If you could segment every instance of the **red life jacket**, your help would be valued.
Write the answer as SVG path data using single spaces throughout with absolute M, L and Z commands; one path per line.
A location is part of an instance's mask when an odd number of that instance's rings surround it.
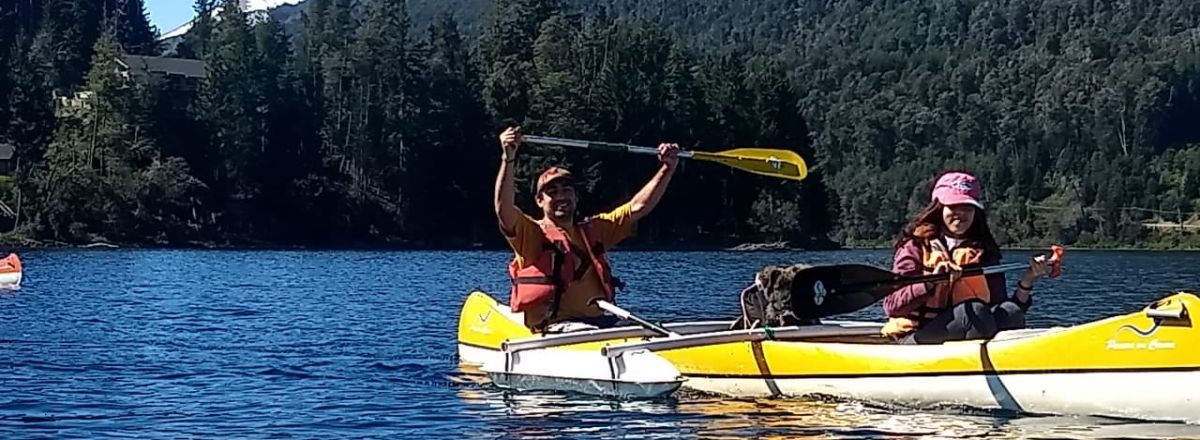
M 509 274 L 512 284 L 510 299 L 510 307 L 513 312 L 523 312 L 531 305 L 551 301 L 546 320 L 552 319 L 557 313 L 558 300 L 569 287 L 584 276 L 589 268 L 593 269 L 599 277 L 605 299 L 611 302 L 615 299 L 614 279 L 602 245 L 595 235 L 589 222 L 585 221 L 575 224 L 587 246 L 585 252 L 591 264 L 579 265 L 577 253 L 573 248 L 565 230 L 548 221 L 539 222 L 546 240 L 545 247 L 540 255 L 526 267 L 520 269 L 516 257 L 509 263 Z

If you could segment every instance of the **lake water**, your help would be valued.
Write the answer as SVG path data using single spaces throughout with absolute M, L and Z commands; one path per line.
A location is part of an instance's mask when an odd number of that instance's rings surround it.
M 410 434 L 420 438 L 677 438 L 811 437 L 862 438 L 925 436 L 985 438 L 1012 437 L 1200 437 L 1200 426 L 1120 421 L 1085 417 L 1034 417 L 956 409 L 918 410 L 851 401 L 733 400 L 683 393 L 655 401 L 619 402 L 576 395 L 502 392 L 457 363 L 455 334 L 459 309 L 467 293 L 477 287 L 505 297 L 507 252 L 318 252 L 118 250 L 36 250 L 22 253 L 26 274 L 21 290 L 0 293 L 0 438 L 393 438 Z M 727 318 L 739 313 L 736 295 L 764 264 L 866 263 L 887 268 L 891 258 L 885 250 L 807 253 L 629 252 L 613 252 L 614 266 L 628 284 L 621 303 L 658 321 Z M 1038 283 L 1030 325 L 1067 325 L 1135 310 L 1175 290 L 1200 291 L 1200 253 L 1114 253 L 1067 251 L 1064 277 Z M 879 305 L 841 318 L 880 320 Z M 1008 251 L 1007 261 L 1029 258 L 1030 252 Z

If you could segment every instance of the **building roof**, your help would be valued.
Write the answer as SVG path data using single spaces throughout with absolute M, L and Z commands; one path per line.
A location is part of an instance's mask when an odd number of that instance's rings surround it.
M 178 75 L 190 78 L 203 78 L 206 74 L 203 61 L 181 58 L 154 57 L 133 55 L 125 55 L 122 61 L 129 69 L 137 74 L 155 73 L 169 75 Z

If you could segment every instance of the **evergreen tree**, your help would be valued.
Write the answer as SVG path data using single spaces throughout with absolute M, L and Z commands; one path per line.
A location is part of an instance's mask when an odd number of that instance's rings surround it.
M 294 192 L 295 181 L 303 178 L 313 166 L 313 160 L 306 160 L 306 156 L 315 154 L 317 145 L 316 131 L 307 129 L 315 119 L 301 94 L 301 83 L 283 27 L 277 20 L 270 18 L 253 26 L 257 58 L 253 77 L 255 95 L 261 97 L 263 114 L 260 120 L 260 159 L 250 171 L 261 185 L 262 197 L 255 201 L 255 219 L 261 238 L 273 241 L 294 241 L 303 239 L 306 221 L 297 221 L 305 216 L 296 208 L 307 195 Z
M 424 179 L 413 184 L 418 188 L 426 188 L 424 204 L 413 206 L 439 206 L 445 217 L 426 216 L 416 229 L 436 236 L 451 237 L 462 244 L 476 243 L 492 238 L 492 214 L 488 194 L 477 190 L 489 186 L 498 156 L 498 149 L 479 150 L 481 145 L 486 145 L 489 133 L 485 131 L 485 111 L 475 88 L 477 76 L 471 66 L 465 43 L 454 19 L 449 14 L 440 14 L 428 29 L 427 75 L 423 81 L 428 93 L 425 125 L 429 139 L 428 153 L 420 170 L 442 170 L 446 174 L 425 172 L 415 176 Z
M 355 68 L 357 119 L 352 127 L 357 139 L 347 168 L 353 179 L 355 197 L 374 199 L 390 212 L 393 222 L 403 231 L 408 221 L 409 198 L 420 195 L 418 191 L 408 191 L 417 180 L 413 179 L 413 164 L 421 161 L 428 140 L 418 134 L 424 106 L 419 74 L 425 69 L 420 65 L 414 42 L 409 37 L 410 24 L 406 5 L 404 1 L 375 0 L 368 4 L 366 17 L 356 40 L 354 57 L 358 62 Z
M 756 57 L 749 64 L 745 78 L 745 87 L 750 97 L 748 121 L 754 127 L 750 130 L 755 136 L 752 141 L 753 145 L 771 148 L 795 149 L 800 155 L 811 159 L 814 155 L 809 143 L 805 122 L 797 111 L 798 100 L 780 62 L 774 58 Z M 753 216 L 749 221 L 760 230 L 778 240 L 793 240 L 811 237 L 823 237 L 828 232 L 820 220 L 825 215 L 819 215 L 828 209 L 819 193 L 802 191 L 809 185 L 811 181 L 802 184 L 784 182 L 772 183 L 762 182 L 762 188 L 752 208 Z
M 325 10 L 319 35 L 309 43 L 314 46 L 318 57 L 315 64 L 320 66 L 319 78 L 322 82 L 322 95 L 320 100 L 323 116 L 321 134 L 327 163 L 338 172 L 344 172 L 349 150 L 353 144 L 355 134 L 351 127 L 357 111 L 353 106 L 353 98 L 354 72 L 352 48 L 357 23 L 351 13 L 351 4 L 349 0 L 331 0 Z
M 320 63 L 322 59 L 322 53 L 325 17 L 331 0 L 311 0 L 306 3 L 307 8 L 301 12 L 301 21 L 303 25 L 303 32 L 295 38 L 295 69 L 299 77 L 301 92 L 306 96 L 306 101 L 313 105 L 314 112 L 320 112 L 318 104 L 322 96 L 323 82 L 320 75 L 321 71 Z
M 193 8 L 195 15 L 192 26 L 183 38 L 176 49 L 176 56 L 184 58 L 197 59 L 206 59 L 208 48 L 213 37 L 214 15 L 219 0 L 195 0 Z
M 39 61 L 49 76 L 52 89 L 61 96 L 70 95 L 79 86 L 88 70 L 94 44 L 99 34 L 102 10 L 99 2 L 63 0 L 47 0 L 43 5 L 43 17 L 34 44 L 34 53 L 40 57 Z
M 0 47 L 6 50 L 17 40 L 18 36 L 24 36 L 25 44 L 28 45 L 31 38 L 37 31 L 44 9 L 41 1 L 27 0 L 14 0 L 0 3 Z M 0 54 L 0 60 L 9 54 Z
M 123 48 L 124 52 L 137 55 L 145 55 L 158 56 L 161 49 L 157 40 L 158 30 L 149 21 L 143 0 L 105 0 L 106 13 L 114 16 L 115 33 L 117 40 Z
M 68 102 L 59 109 L 57 129 L 46 153 L 46 170 L 36 177 L 36 222 L 50 238 L 71 242 L 109 239 L 135 241 L 157 237 L 149 231 L 165 231 L 180 224 L 175 215 L 182 211 L 184 203 L 179 200 L 194 190 L 195 181 L 188 176 L 186 167 L 178 159 L 161 157 L 149 135 L 146 96 L 138 86 L 119 74 L 120 49 L 113 36 L 106 33 L 97 41 L 86 87 L 77 99 Z
M 12 66 L 7 72 L 10 87 L 6 97 L 6 102 L 0 103 L 0 107 L 6 116 L 0 126 L 0 135 L 13 142 L 16 147 L 16 158 L 18 162 L 31 166 L 39 162 L 53 129 L 54 119 L 50 86 L 46 77 L 39 65 L 35 63 L 35 55 L 18 39 L 11 52 Z
M 582 59 L 579 50 L 579 30 L 563 16 L 555 14 L 545 21 L 534 44 L 532 100 L 528 121 L 529 132 L 555 133 L 565 137 L 596 137 L 588 117 L 588 103 L 583 99 L 588 86 L 577 68 Z
M 21 232 L 37 238 L 170 242 L 231 239 L 314 244 L 362 244 L 435 237 L 437 242 L 500 244 L 490 206 L 500 124 L 520 123 L 532 134 L 654 145 L 663 141 L 708 151 L 747 146 L 795 149 L 810 163 L 810 178 L 799 183 L 753 175 L 706 162 L 684 161 L 673 185 L 656 214 L 642 222 L 636 241 L 728 243 L 783 239 L 814 246 L 829 236 L 847 244 L 883 244 L 926 202 L 932 179 L 947 169 L 970 169 L 983 179 L 994 232 L 1003 244 L 1043 245 L 1050 240 L 1086 245 L 1188 243 L 1184 227 L 1166 234 L 1142 224 L 1200 220 L 1197 169 L 1200 51 L 1192 30 L 1200 26 L 1200 13 L 1189 0 L 1167 0 L 1150 6 L 1032 0 L 939 3 L 682 0 L 673 2 L 498 0 L 489 10 L 472 0 L 309 0 L 297 35 L 287 35 L 290 24 L 266 21 L 250 26 L 234 0 L 196 0 L 197 20 L 176 53 L 206 63 L 203 80 L 159 72 L 121 71 L 124 53 L 156 55 L 155 30 L 145 19 L 144 0 L 19 0 L 0 3 L 0 142 L 16 146 L 15 185 L 22 199 Z M 518 182 L 525 189 L 536 171 L 552 162 L 568 165 L 587 180 L 581 210 L 591 213 L 628 199 L 657 165 L 650 157 L 530 146 L 523 149 Z
M 0 100 L 5 99 L 8 86 L 8 82 L 4 79 L 8 71 L 10 53 L 16 38 L 19 33 L 17 12 L 15 6 L 6 3 L 0 5 Z
M 543 22 L 562 9 L 557 0 L 498 0 L 493 6 L 480 43 L 480 63 L 483 74 L 483 92 L 485 104 L 490 115 L 497 120 L 523 121 L 530 107 L 533 79 L 533 46 Z
M 12 88 L 10 74 L 10 68 L 12 59 L 16 53 L 16 38 L 18 34 L 17 20 L 17 13 L 13 5 L 5 3 L 0 5 L 0 121 L 7 121 L 12 118 L 8 103 Z M 0 127 L 0 142 L 7 137 L 7 127 Z
M 260 191 L 259 184 L 254 173 L 262 156 L 263 118 L 261 107 L 264 98 L 260 95 L 256 49 L 245 12 L 241 10 L 238 0 L 222 0 L 220 16 L 213 33 L 211 48 L 204 60 L 207 71 L 201 90 L 201 104 L 205 121 L 210 131 L 214 165 L 210 175 L 200 177 L 211 187 L 215 205 L 232 216 L 224 222 L 227 231 L 242 233 L 250 229 L 248 208 Z

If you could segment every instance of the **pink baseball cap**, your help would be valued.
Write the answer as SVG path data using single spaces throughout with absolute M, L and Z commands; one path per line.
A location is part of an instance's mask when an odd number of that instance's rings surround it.
M 931 195 L 931 201 L 939 201 L 944 205 L 970 204 L 982 209 L 986 209 L 981 201 L 982 193 L 977 178 L 970 174 L 961 172 L 949 172 L 938 178 Z

